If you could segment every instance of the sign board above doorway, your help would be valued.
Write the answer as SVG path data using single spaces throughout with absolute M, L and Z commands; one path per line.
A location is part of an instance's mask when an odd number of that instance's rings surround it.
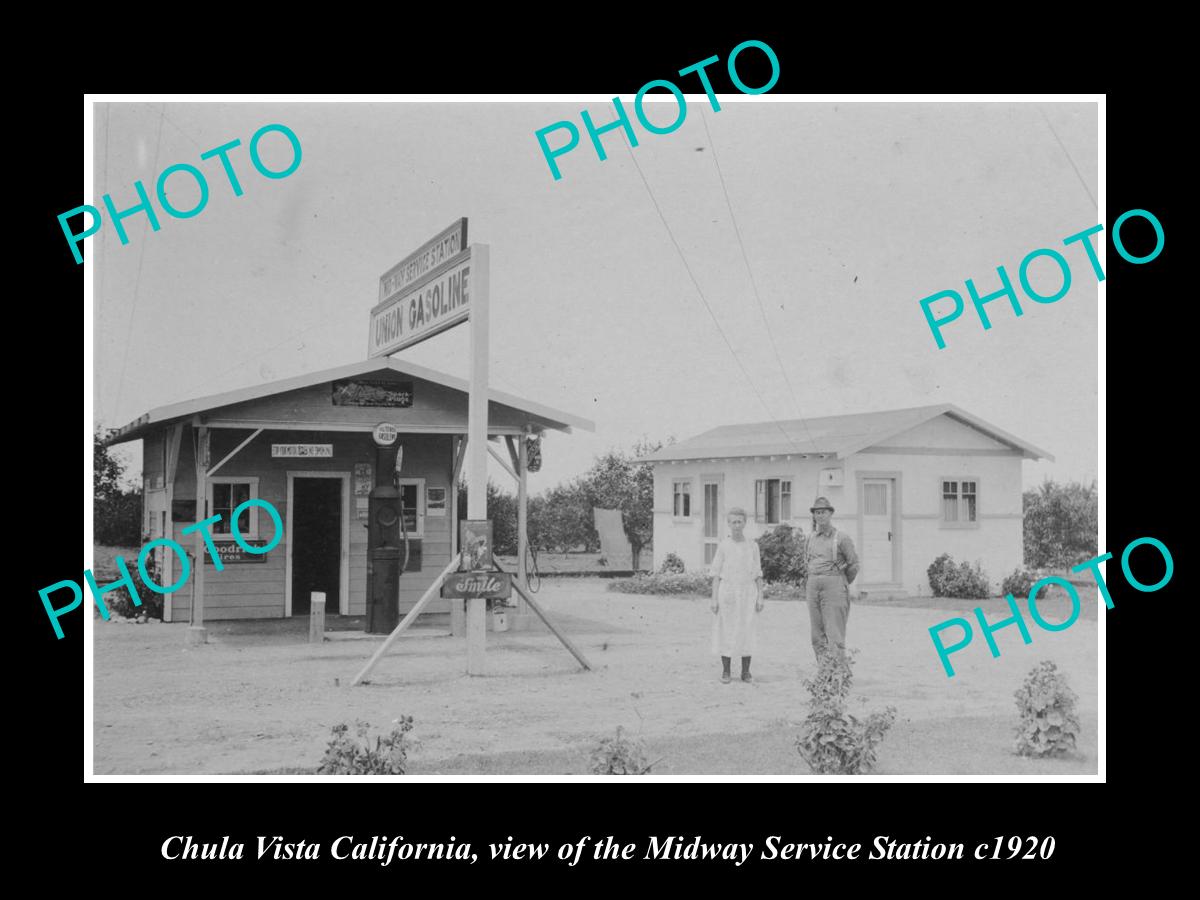
M 333 444 L 273 444 L 271 446 L 271 458 L 333 458 Z

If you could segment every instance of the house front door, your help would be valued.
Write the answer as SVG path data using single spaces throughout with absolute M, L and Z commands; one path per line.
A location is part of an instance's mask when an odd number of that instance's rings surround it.
M 890 478 L 868 478 L 863 480 L 862 511 L 863 545 L 859 552 L 861 560 L 860 582 L 864 584 L 885 584 L 894 582 L 894 526 L 893 517 L 895 480 Z

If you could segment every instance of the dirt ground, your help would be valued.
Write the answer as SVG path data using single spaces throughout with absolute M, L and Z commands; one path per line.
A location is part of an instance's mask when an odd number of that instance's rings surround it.
M 592 663 L 587 671 L 546 631 L 487 633 L 487 676 L 465 676 L 465 640 L 425 629 L 400 638 L 363 687 L 348 685 L 382 639 L 355 631 L 333 631 L 323 645 L 307 644 L 307 621 L 210 624 L 208 645 L 187 647 L 184 625 L 96 623 L 94 647 L 94 770 L 96 774 L 235 774 L 315 771 L 334 724 L 362 719 L 381 732 L 399 715 L 414 716 L 409 774 L 584 774 L 590 746 L 620 725 L 645 741 L 657 775 L 810 775 L 792 743 L 808 706 L 800 681 L 815 669 L 805 604 L 769 600 L 760 619 L 754 683 L 719 684 L 719 661 L 708 652 L 712 615 L 703 599 L 628 595 L 606 592 L 603 578 L 546 579 L 538 598 Z M 851 609 L 848 644 L 859 649 L 851 712 L 894 705 L 899 718 L 880 748 L 877 774 L 1080 776 L 1097 772 L 1097 598 L 1084 592 L 1085 614 L 1066 631 L 1051 633 L 1030 625 L 1033 644 L 1024 645 L 1015 626 L 996 632 L 1002 655 L 992 659 L 982 635 L 952 658 L 957 676 L 945 677 L 927 629 L 960 612 L 916 605 L 860 604 Z M 1041 659 L 1054 659 L 1077 693 L 1083 731 L 1077 756 L 1051 761 L 1023 759 L 1009 750 L 1017 714 L 1013 694 L 1027 672 Z M 984 603 L 990 621 L 1001 619 L 1002 600 Z M 358 628 L 362 622 L 334 620 L 330 627 Z M 1062 621 L 1052 604 L 1042 611 L 1049 621 Z

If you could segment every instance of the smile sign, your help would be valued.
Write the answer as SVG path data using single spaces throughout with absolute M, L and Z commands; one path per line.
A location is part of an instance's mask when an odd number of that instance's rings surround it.
M 506 599 L 511 596 L 511 573 L 494 572 L 490 573 L 458 573 L 447 578 L 442 588 L 442 598 L 499 598 Z

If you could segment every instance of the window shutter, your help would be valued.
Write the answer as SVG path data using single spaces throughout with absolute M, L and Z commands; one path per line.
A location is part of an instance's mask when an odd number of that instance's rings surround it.
M 755 522 L 765 522 L 766 514 L 766 502 L 765 489 L 766 485 L 764 480 L 755 480 Z

